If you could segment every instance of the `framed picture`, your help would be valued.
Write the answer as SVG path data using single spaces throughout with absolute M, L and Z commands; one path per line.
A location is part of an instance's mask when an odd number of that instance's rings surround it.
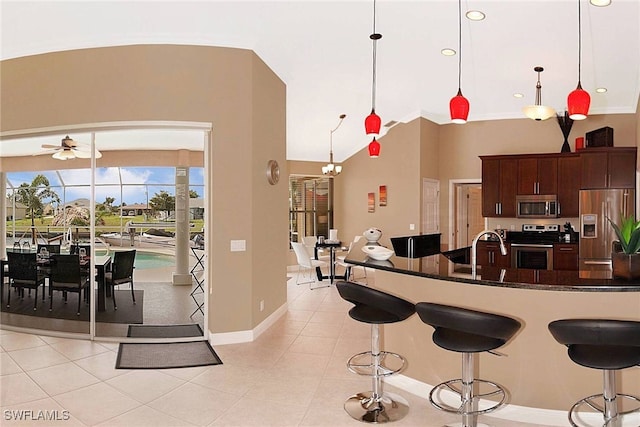
M 379 188 L 379 206 L 387 206 L 387 189 L 386 185 L 381 185 Z
M 372 193 L 368 193 L 368 212 L 371 213 L 375 211 L 375 193 L 371 192 Z

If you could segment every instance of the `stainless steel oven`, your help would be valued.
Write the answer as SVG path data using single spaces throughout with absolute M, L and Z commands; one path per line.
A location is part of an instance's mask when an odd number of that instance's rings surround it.
M 512 268 L 524 269 L 547 270 L 553 270 L 553 244 L 538 244 L 516 243 L 511 243 L 511 264 Z

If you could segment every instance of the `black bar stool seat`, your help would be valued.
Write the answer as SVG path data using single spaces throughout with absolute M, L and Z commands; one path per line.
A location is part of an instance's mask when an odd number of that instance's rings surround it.
M 382 423 L 399 420 L 407 414 L 409 409 L 408 402 L 400 396 L 392 393 L 383 392 L 383 378 L 399 372 L 404 368 L 406 361 L 400 354 L 379 350 L 379 325 L 403 321 L 415 313 L 415 307 L 413 303 L 387 293 L 352 282 L 339 281 L 336 286 L 341 297 L 355 305 L 349 311 L 350 317 L 357 321 L 371 325 L 371 350 L 354 355 L 347 361 L 347 367 L 351 372 L 361 375 L 370 376 L 372 380 L 372 390 L 353 395 L 346 401 L 344 407 L 351 417 L 363 422 L 376 423 Z M 389 367 L 387 363 L 395 362 L 399 366 Z
M 569 411 L 568 416 L 570 424 L 574 427 L 593 426 L 594 424 L 582 419 L 579 409 L 584 406 L 589 413 L 595 411 L 601 413 L 603 418 L 596 425 L 614 426 L 621 425 L 625 416 L 629 414 L 637 414 L 640 422 L 640 398 L 626 394 L 616 393 L 615 371 L 640 365 L 640 322 L 635 321 L 608 319 L 564 319 L 551 322 L 548 326 L 550 332 L 557 342 L 566 346 L 569 358 L 577 364 L 594 369 L 599 369 L 603 371 L 603 393 L 593 395 L 584 398 L 575 403 Z M 621 409 L 619 397 L 632 404 L 633 408 L 625 411 Z
M 521 328 L 521 324 L 518 320 L 505 316 L 453 306 L 419 301 L 416 305 L 416 311 L 422 321 L 434 328 L 432 338 L 434 343 L 440 347 L 447 350 L 462 353 L 462 378 L 448 380 L 433 387 L 429 395 L 429 399 L 433 406 L 443 411 L 463 415 L 462 427 L 476 426 L 476 416 L 495 410 L 505 402 L 507 395 L 503 387 L 493 382 L 474 378 L 474 354 L 485 351 L 498 355 L 494 350 L 506 344 Z M 445 392 L 454 393 L 460 397 L 461 405 L 456 408 L 446 404 L 441 396 Z M 488 387 L 489 391 L 474 393 L 474 383 Z M 488 405 L 484 404 L 480 408 L 480 398 L 493 398 Z

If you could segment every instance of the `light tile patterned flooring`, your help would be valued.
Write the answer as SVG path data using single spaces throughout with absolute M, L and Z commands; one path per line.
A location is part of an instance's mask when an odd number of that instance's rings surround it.
M 214 346 L 224 365 L 206 367 L 164 370 L 115 370 L 117 344 L 31 335 L 0 330 L 0 426 L 107 426 L 360 426 L 365 425 L 350 418 L 343 409 L 343 403 L 351 394 L 370 389 L 370 380 L 348 372 L 344 364 L 351 355 L 370 348 L 369 327 L 352 320 L 347 313 L 351 305 L 340 298 L 335 287 L 310 290 L 307 284 L 295 286 L 295 277 L 288 281 L 288 313 L 253 343 Z M 391 425 L 435 427 L 459 422 L 459 417 L 434 410 L 425 399 L 387 385 L 387 390 L 400 394 L 411 403 L 409 416 Z M 535 420 L 530 423 L 519 423 L 483 416 L 480 423 L 496 427 L 536 427 Z M 19 421 L 13 418 L 19 413 L 32 419 Z M 37 419 L 43 416 L 53 416 L 58 421 Z

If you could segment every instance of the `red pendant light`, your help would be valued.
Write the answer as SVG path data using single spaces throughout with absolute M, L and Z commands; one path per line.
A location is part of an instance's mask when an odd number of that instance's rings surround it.
M 369 143 L 368 147 L 369 155 L 371 158 L 375 158 L 379 157 L 381 146 L 379 142 L 377 141 L 375 137 L 374 137 L 372 141 Z
M 581 40 L 581 0 L 578 0 L 578 21 L 579 43 L 578 78 L 577 88 L 568 95 L 567 102 L 569 117 L 573 120 L 583 120 L 587 118 L 590 105 L 590 94 L 581 88 L 581 46 L 582 48 Z
M 365 126 L 366 134 L 379 134 L 381 126 L 381 118 L 376 114 L 374 109 L 372 109 L 370 115 L 366 117 L 364 122 Z
M 461 0 L 459 0 L 458 10 L 459 18 L 459 31 L 458 68 L 458 90 L 457 95 L 450 100 L 450 113 L 452 122 L 458 124 L 463 124 L 467 122 L 468 115 L 470 107 L 469 102 L 462 94 L 461 89 Z
M 457 95 L 450 100 L 450 112 L 451 118 L 453 123 L 460 124 L 466 123 L 470 107 L 469 102 L 462 94 L 461 90 L 459 88 Z

